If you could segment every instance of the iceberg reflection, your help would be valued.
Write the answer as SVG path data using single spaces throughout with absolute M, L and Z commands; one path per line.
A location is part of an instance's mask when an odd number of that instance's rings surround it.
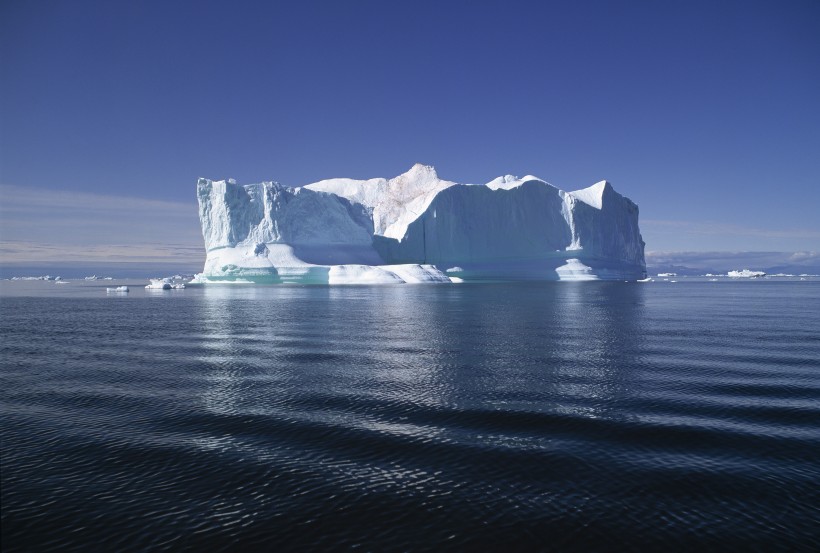
M 619 396 L 629 391 L 633 356 L 639 347 L 643 289 L 637 284 L 599 283 L 543 283 L 438 287 L 389 286 L 375 287 L 215 287 L 204 290 L 201 308 L 206 333 L 203 337 L 203 377 L 208 385 L 201 401 L 210 412 L 226 414 L 255 414 L 308 423 L 427 438 L 476 439 L 445 420 L 468 413 L 490 413 L 498 410 L 532 413 L 555 412 L 596 418 L 606 412 Z

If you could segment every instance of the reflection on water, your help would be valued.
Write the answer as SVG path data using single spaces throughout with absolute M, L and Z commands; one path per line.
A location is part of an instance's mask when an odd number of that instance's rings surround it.
M 232 302 L 216 294 L 206 293 L 202 302 L 200 318 L 207 333 L 202 337 L 201 348 L 207 354 L 198 356 L 198 360 L 203 363 L 203 377 L 208 385 L 203 394 L 203 403 L 205 408 L 217 414 L 232 414 L 241 410 L 242 398 L 243 367 L 248 363 L 239 355 L 241 340 L 249 336 L 244 336 L 246 324 L 237 325 L 242 313 L 235 313 L 242 308 L 243 302 Z
M 643 286 L 605 283 L 548 283 L 515 286 L 410 286 L 306 288 L 288 287 L 206 288 L 200 307 L 205 334 L 202 338 L 202 377 L 209 383 L 202 404 L 216 414 L 254 413 L 365 428 L 378 432 L 439 437 L 446 427 L 409 422 L 396 415 L 396 410 L 445 409 L 547 411 L 592 417 L 605 413 L 616 396 L 629 393 L 634 354 L 640 350 Z M 371 408 L 351 409 L 352 405 L 367 399 Z
M 596 287 L 585 286 L 581 283 L 571 283 L 561 290 L 562 294 L 555 302 L 561 310 L 555 314 L 555 324 L 560 325 L 561 333 L 553 343 L 560 362 L 556 364 L 558 383 L 555 396 L 575 400 L 555 407 L 558 411 L 594 417 L 608 411 L 618 396 L 633 392 L 636 355 L 641 347 L 643 316 L 642 308 L 644 287 L 637 285 L 624 286 L 619 283 L 601 283 Z
M 820 448 L 819 297 L 815 283 L 638 284 L 557 282 L 502 285 L 343 287 L 212 287 L 114 299 L 92 294 L 73 297 L 4 297 L 1 321 L 2 545 L 3 551 L 126 549 L 251 550 L 582 550 L 817 550 L 816 451 Z

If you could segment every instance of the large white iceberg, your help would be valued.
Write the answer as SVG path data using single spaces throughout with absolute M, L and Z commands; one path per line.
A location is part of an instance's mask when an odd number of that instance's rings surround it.
M 204 271 L 195 279 L 199 282 L 318 283 L 336 284 L 470 281 L 475 280 L 637 280 L 645 277 L 644 244 L 638 228 L 638 206 L 616 192 L 606 180 L 579 191 L 565 192 L 535 177 L 502 176 L 484 185 L 465 185 L 439 179 L 433 167 L 417 164 L 404 174 L 391 179 L 329 179 L 293 189 L 272 181 L 241 186 L 232 181 L 199 179 L 197 186 L 200 218 L 207 254 Z

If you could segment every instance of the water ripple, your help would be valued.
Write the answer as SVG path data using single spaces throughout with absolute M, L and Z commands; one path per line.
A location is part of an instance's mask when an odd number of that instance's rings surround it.
M 448 287 L 193 289 L 169 301 L 154 297 L 114 302 L 91 298 L 3 298 L 0 389 L 3 550 L 316 550 L 688 550 L 692 549 L 810 551 L 820 549 L 817 451 L 820 447 L 820 296 L 813 287 L 691 283 L 657 287 L 610 283 L 563 283 Z

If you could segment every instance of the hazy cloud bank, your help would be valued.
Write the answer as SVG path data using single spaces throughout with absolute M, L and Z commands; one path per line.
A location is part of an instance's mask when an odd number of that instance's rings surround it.
M 772 273 L 780 272 L 794 274 L 808 273 L 813 274 L 820 274 L 820 252 L 812 251 L 789 252 L 681 252 L 647 251 L 646 260 L 648 268 L 660 271 L 674 270 L 678 272 L 702 274 L 709 272 L 716 273 L 725 273 L 730 270 L 749 268 L 755 270 L 762 270 Z
M 3 264 L 115 262 L 164 262 L 204 260 L 204 250 L 195 202 L 188 203 L 159 201 L 128 197 L 68 192 L 47 189 L 0 185 L 0 260 Z
M 137 266 L 149 268 L 155 266 L 178 266 L 182 270 L 200 270 L 205 256 L 196 202 L 173 202 L 100 194 L 76 193 L 38 188 L 0 185 L 0 266 L 11 268 L 60 266 L 65 267 Z M 647 220 L 640 223 L 647 245 L 647 263 L 650 268 L 694 273 L 719 272 L 742 268 L 761 269 L 769 272 L 820 273 L 820 230 L 772 230 L 715 223 Z M 735 241 L 747 242 L 750 236 L 766 251 L 749 252 L 730 246 Z M 711 251 L 691 251 L 691 243 L 708 245 Z M 764 248 L 772 242 L 784 248 Z M 796 251 L 798 244 L 805 244 L 803 251 Z M 668 235 L 670 239 L 660 240 L 658 235 Z M 671 244 L 671 247 L 658 248 L 658 244 Z
M 820 247 L 820 229 L 774 229 L 728 224 L 718 222 L 680 221 L 672 221 L 647 219 L 640 221 L 641 231 L 648 248 L 669 251 L 681 251 L 708 250 L 714 252 L 748 251 L 753 249 L 766 251 L 791 252 L 802 250 L 814 251 Z

